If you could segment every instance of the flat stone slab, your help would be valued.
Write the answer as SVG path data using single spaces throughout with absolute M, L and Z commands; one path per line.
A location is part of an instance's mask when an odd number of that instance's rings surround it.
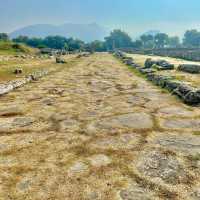
M 145 113 L 132 113 L 128 114 L 125 114 L 112 117 L 103 119 L 103 120 L 92 123 L 89 125 L 88 130 L 90 132 L 94 132 L 100 130 L 98 129 L 103 130 L 120 129 L 138 129 L 136 130 L 151 129 L 153 126 L 153 121 L 150 115 Z
M 167 154 L 167 153 L 156 150 L 153 150 L 149 149 L 149 151 L 146 151 L 140 154 L 139 157 L 136 167 L 139 173 L 144 176 L 154 179 L 158 179 L 157 178 L 161 180 L 165 183 L 172 185 L 177 185 L 181 183 L 187 183 L 189 179 L 189 175 L 185 170 L 185 168 L 174 155 Z
M 68 172 L 70 175 L 76 175 L 86 172 L 88 169 L 88 165 L 80 161 L 75 162 L 69 169 Z
M 105 166 L 111 163 L 112 162 L 110 158 L 107 156 L 103 154 L 97 154 L 99 155 L 94 155 L 88 158 L 88 159 L 92 166 L 96 167 L 100 167 Z
M 23 114 L 23 113 L 22 109 L 18 106 L 8 106 L 4 108 L 1 108 L 0 111 L 0 116 L 12 116 L 19 115 Z
M 159 144 L 159 145 L 168 149 L 176 151 L 176 152 L 193 154 L 200 153 L 200 137 L 197 135 L 192 135 L 188 133 L 175 134 L 171 134 L 166 132 L 164 132 L 155 137 L 151 139 L 153 144 Z
M 164 116 L 178 116 L 187 117 L 191 117 L 195 115 L 195 112 L 187 109 L 183 107 L 175 106 L 168 106 L 170 107 L 161 108 L 158 112 L 158 114 L 160 114 Z
M 199 131 L 200 129 L 200 119 L 192 118 L 168 118 L 170 119 L 165 119 L 161 120 L 161 127 L 165 129 L 172 129 L 177 130 L 181 129 L 183 130 L 187 129 L 190 130 Z
M 141 187 L 135 183 L 133 184 L 131 184 L 131 186 L 127 188 L 120 191 L 119 194 L 121 200 L 158 200 L 158 198 L 151 192 L 146 189 Z
M 139 144 L 140 146 L 140 142 L 142 138 L 141 135 L 134 133 L 131 133 L 127 134 L 123 134 L 119 136 L 120 135 L 114 136 L 108 136 L 105 138 L 96 139 L 91 145 L 91 148 L 105 149 L 106 150 L 111 149 L 115 150 L 132 149 L 138 147 Z

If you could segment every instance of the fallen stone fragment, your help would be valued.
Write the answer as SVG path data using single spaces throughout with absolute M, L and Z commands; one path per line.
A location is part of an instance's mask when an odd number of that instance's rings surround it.
M 200 72 L 200 65 L 190 64 L 181 64 L 180 66 L 179 64 L 178 70 L 181 71 L 182 71 L 195 74 L 199 74 Z

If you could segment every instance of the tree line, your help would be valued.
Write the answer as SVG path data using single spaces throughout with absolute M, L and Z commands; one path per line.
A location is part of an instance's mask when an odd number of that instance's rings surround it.
M 200 32 L 196 30 L 187 30 L 184 35 L 182 42 L 178 36 L 171 37 L 164 33 L 159 33 L 155 35 L 145 34 L 140 36 L 137 40 L 133 41 L 131 37 L 125 32 L 120 30 L 113 30 L 108 37 L 105 37 L 104 41 L 98 41 L 98 40 L 88 43 L 86 43 L 78 39 L 71 38 L 67 38 L 62 36 L 48 36 L 44 38 L 40 38 L 32 37 L 32 38 L 25 36 L 19 36 L 16 38 L 12 39 L 13 42 L 18 43 L 23 43 L 28 45 L 32 47 L 41 48 L 47 48 L 60 49 L 68 51 L 82 50 L 93 51 L 105 51 L 112 50 L 118 48 L 132 48 L 145 49 L 168 48 L 177 48 L 181 47 L 192 48 L 200 48 Z M 10 41 L 9 36 L 5 33 L 0 33 L 0 41 Z

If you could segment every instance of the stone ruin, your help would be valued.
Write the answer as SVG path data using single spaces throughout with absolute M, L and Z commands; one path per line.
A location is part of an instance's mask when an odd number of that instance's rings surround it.
M 190 73 L 199 74 L 200 72 L 200 65 L 192 64 L 181 64 L 180 66 L 179 64 L 178 70 Z
M 154 68 L 160 70 L 172 70 L 174 69 L 174 65 L 170 63 L 165 60 L 153 60 L 150 58 L 146 60 L 145 64 L 145 68 Z
M 174 69 L 173 65 L 163 60 L 161 60 L 155 61 L 151 59 L 147 59 L 145 63 L 145 67 L 142 67 L 135 63 L 134 62 L 133 58 L 129 57 L 126 57 L 126 54 L 120 51 L 118 51 L 114 53 L 114 55 L 128 65 L 137 70 L 145 76 L 148 80 L 153 82 L 154 84 L 166 89 L 179 97 L 186 103 L 191 105 L 198 104 L 200 103 L 200 89 L 192 87 L 186 83 L 177 80 L 172 77 L 174 76 L 159 75 L 154 72 L 158 71 L 152 66 L 156 65 L 160 66 L 166 70 L 168 67 L 171 71 L 172 67 Z M 129 62 L 127 62 L 127 59 L 129 59 Z

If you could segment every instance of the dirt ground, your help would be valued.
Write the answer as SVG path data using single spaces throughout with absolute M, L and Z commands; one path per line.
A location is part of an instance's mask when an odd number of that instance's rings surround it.
M 33 83 L 27 85 L 4 96 L 0 97 L 0 200 L 165 200 L 169 199 L 190 200 L 200 200 L 200 108 L 186 106 L 176 98 L 136 75 L 111 55 L 104 53 L 98 53 L 85 58 L 80 58 L 57 71 Z

